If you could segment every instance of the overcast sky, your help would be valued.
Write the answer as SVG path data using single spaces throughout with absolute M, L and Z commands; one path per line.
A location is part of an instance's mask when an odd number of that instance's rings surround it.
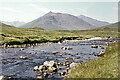
M 50 11 L 55 12 L 68 13 L 76 16 L 79 15 L 83 15 L 91 17 L 95 19 L 101 20 L 103 21 L 107 21 L 113 23 L 118 21 L 118 1 L 120 0 L 0 0 L 0 20 L 5 21 L 21 21 L 28 22 L 33 20 L 49 12 Z

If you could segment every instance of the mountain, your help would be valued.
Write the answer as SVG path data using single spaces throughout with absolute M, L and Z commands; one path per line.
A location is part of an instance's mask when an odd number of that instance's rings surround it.
M 23 25 L 24 24 L 26 23 L 24 22 L 17 21 L 9 22 L 5 21 L 1 21 L 2 23 L 13 26 L 18 27 Z
M 47 30 L 83 30 L 96 28 L 96 27 L 81 19 L 73 15 L 68 14 L 64 13 L 55 13 L 50 11 L 50 12 L 40 17 L 39 18 L 32 21 L 20 27 L 29 28 L 36 27 L 40 27 Z
M 98 27 L 109 25 L 110 25 L 110 23 L 102 21 L 97 20 L 83 15 L 79 15 L 78 18 L 82 19 L 92 25 Z

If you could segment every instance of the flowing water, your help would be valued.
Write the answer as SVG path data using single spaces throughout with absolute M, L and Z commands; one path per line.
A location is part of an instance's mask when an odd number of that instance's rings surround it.
M 83 63 L 91 59 L 95 59 L 99 58 L 92 53 L 99 53 L 101 51 L 105 51 L 106 47 L 107 47 L 106 45 L 102 45 L 102 43 L 110 42 L 110 40 L 95 40 L 93 41 L 85 41 L 69 42 L 58 44 L 59 43 L 49 44 L 44 44 L 40 46 L 35 46 L 34 48 L 28 47 L 23 49 L 25 50 L 20 50 L 20 48 L 16 48 L 0 49 L 3 52 L 0 55 L 1 55 L 2 67 L 2 73 L 0 75 L 11 76 L 15 77 L 16 78 L 36 78 L 36 76 L 40 74 L 40 73 L 33 71 L 33 69 L 35 66 L 39 66 L 43 64 L 46 61 L 54 60 L 56 62 L 64 62 L 65 60 L 65 58 L 69 57 L 73 58 L 73 60 L 74 62 Z M 66 66 L 58 66 L 63 69 L 61 70 L 59 70 L 56 75 L 55 73 L 52 77 L 51 75 L 51 78 L 61 78 L 61 75 L 60 77 L 59 73 L 66 68 L 68 67 Z M 67 47 L 69 46 L 73 48 L 72 50 L 64 50 L 60 48 L 62 47 Z M 93 45 L 96 44 L 98 45 L 98 48 L 91 48 L 91 45 Z M 52 54 L 53 51 L 59 51 L 59 53 L 57 53 L 57 55 Z M 26 59 L 20 59 L 20 56 L 24 56 L 28 58 Z M 100 45 L 104 47 L 104 49 L 101 49 Z M 80 57 L 80 59 L 75 59 L 75 57 Z M 60 54 L 64 55 L 61 57 L 58 55 Z M 118 39 L 113 39 L 116 40 Z M 72 62 L 71 60 L 70 62 Z

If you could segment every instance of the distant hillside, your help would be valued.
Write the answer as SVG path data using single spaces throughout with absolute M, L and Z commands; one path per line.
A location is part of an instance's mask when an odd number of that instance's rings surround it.
M 120 24 L 120 22 L 118 22 L 105 26 L 99 28 L 103 28 L 108 27 L 111 28 L 118 28 L 118 24 Z
M 112 24 L 105 27 L 117 28 L 118 28 L 118 24 L 120 24 L 120 22 L 119 22 Z
M 2 23 L 13 26 L 17 27 L 21 26 L 25 24 L 25 22 L 16 21 L 10 22 L 5 21 L 1 21 Z
M 13 27 L 15 26 L 8 25 L 1 22 L 0 23 L 0 27 Z
M 97 20 L 83 15 L 79 15 L 78 18 L 82 19 L 87 22 L 94 26 L 99 27 L 103 26 L 110 25 L 110 23 L 102 21 Z
M 96 28 L 96 27 L 81 19 L 73 15 L 62 13 L 56 13 L 50 12 L 44 15 L 45 16 L 39 17 L 39 18 L 32 21 L 20 27 L 28 28 L 37 27 L 45 28 L 43 29 L 50 30 L 84 30 Z

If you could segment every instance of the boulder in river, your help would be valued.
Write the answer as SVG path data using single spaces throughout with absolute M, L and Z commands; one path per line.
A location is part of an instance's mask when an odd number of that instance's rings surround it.
M 44 77 L 48 77 L 49 75 L 54 74 L 58 71 L 59 68 L 57 63 L 53 61 L 46 61 L 42 64 L 44 65 L 38 66 L 40 67 L 36 66 L 34 68 L 35 71 L 39 71 Z
M 98 48 L 98 46 L 96 45 L 92 45 L 91 48 Z
M 74 63 L 74 62 L 70 64 L 70 68 L 72 68 L 78 66 L 78 63 Z
M 54 61 L 45 61 L 43 65 L 50 67 L 53 67 L 55 63 Z
M 36 65 L 34 68 L 34 71 L 38 71 L 39 69 L 38 65 L 37 67 Z

